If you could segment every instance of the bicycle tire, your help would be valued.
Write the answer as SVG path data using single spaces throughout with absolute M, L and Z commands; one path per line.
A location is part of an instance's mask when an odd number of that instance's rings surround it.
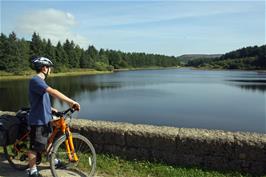
M 29 145 L 29 141 L 27 140 L 28 141 L 24 141 L 19 144 L 18 143 L 16 148 L 20 147 L 20 151 L 15 150 L 14 144 L 6 146 L 3 147 L 5 156 L 9 163 L 11 167 L 12 167 L 18 170 L 25 170 L 29 167 L 28 162 L 28 156 L 27 156 Z
M 65 145 L 66 135 L 62 135 L 53 145 L 53 147 L 50 158 L 50 168 L 52 173 L 54 177 L 65 176 L 67 176 L 63 174 L 70 174 L 84 176 L 90 177 L 94 175 L 96 170 L 96 153 L 94 148 L 91 142 L 85 137 L 77 133 L 72 133 L 73 142 L 75 149 L 75 151 L 79 159 L 77 162 L 70 162 L 68 158 Z M 58 163 L 56 164 L 59 160 L 59 165 Z

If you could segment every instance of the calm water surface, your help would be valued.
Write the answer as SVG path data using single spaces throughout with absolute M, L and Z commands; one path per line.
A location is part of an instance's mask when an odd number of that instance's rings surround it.
M 266 83 L 266 72 L 246 71 L 204 71 L 185 69 L 169 69 L 167 70 L 150 70 L 119 72 L 112 74 L 88 76 L 59 77 L 49 79 L 48 84 L 52 87 L 57 89 L 76 100 L 81 104 L 81 110 L 77 116 L 83 118 L 88 118 L 94 120 L 103 120 L 136 123 L 171 126 L 229 130 L 230 131 L 248 131 L 253 132 L 266 133 L 265 113 Z M 28 106 L 28 80 L 21 80 L 17 81 L 0 81 L 1 100 L 0 105 L 0 110 L 10 110 L 15 111 L 24 106 Z M 67 108 L 68 106 L 56 100 L 52 100 L 54 106 L 60 110 Z

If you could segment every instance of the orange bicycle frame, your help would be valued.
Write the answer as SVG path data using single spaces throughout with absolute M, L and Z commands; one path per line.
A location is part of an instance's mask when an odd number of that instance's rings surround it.
M 78 160 L 78 158 L 75 152 L 75 148 L 73 142 L 72 134 L 69 128 L 64 119 L 64 117 L 61 117 L 60 119 L 53 121 L 52 122 L 53 131 L 51 135 L 49 137 L 47 144 L 46 153 L 48 153 L 50 152 L 52 148 L 52 144 L 58 132 L 61 130 L 62 133 L 66 135 L 65 145 L 69 160 L 73 162 L 77 162 Z M 17 144 L 22 141 L 27 137 L 29 136 L 30 132 L 29 130 L 28 132 L 23 135 L 18 141 L 17 139 L 13 146 L 17 152 L 21 151 L 17 148 Z
M 75 152 L 75 150 L 73 142 L 72 134 L 70 130 L 63 117 L 61 117 L 61 118 L 57 120 L 52 122 L 53 129 L 53 133 L 52 134 L 48 140 L 48 148 L 49 146 L 51 147 L 53 140 L 56 135 L 61 128 L 61 132 L 66 135 L 65 145 L 69 160 L 72 161 L 77 162 L 78 160 L 78 158 Z

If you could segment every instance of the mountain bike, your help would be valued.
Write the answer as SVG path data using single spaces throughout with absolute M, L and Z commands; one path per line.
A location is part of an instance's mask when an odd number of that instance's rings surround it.
M 74 175 L 87 176 L 94 176 L 96 169 L 96 155 L 95 150 L 91 142 L 85 137 L 78 133 L 71 133 L 69 125 L 72 119 L 72 115 L 75 111 L 75 108 L 70 108 L 64 111 L 53 113 L 55 119 L 50 122 L 53 130 L 48 139 L 46 150 L 42 154 L 38 153 L 37 156 L 36 164 L 40 164 L 42 155 L 46 155 L 46 161 L 50 166 L 51 172 L 54 177 Z M 28 162 L 28 154 L 30 142 L 30 131 L 26 131 L 25 133 L 18 138 L 14 144 L 8 146 L 4 146 L 4 152 L 8 161 L 10 165 L 16 169 L 21 170 L 25 170 L 29 167 Z

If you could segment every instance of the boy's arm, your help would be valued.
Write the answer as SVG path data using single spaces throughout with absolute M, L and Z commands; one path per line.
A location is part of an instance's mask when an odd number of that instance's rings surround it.
M 80 107 L 79 103 L 78 103 L 66 96 L 62 93 L 57 90 L 50 87 L 49 86 L 46 90 L 46 92 L 47 92 L 52 96 L 61 100 L 67 103 L 67 105 L 68 103 L 70 107 L 74 107 L 72 106 L 76 105 L 78 111 L 79 109 L 80 111 Z
M 51 107 L 52 112 L 57 112 L 59 111 L 55 108 Z

